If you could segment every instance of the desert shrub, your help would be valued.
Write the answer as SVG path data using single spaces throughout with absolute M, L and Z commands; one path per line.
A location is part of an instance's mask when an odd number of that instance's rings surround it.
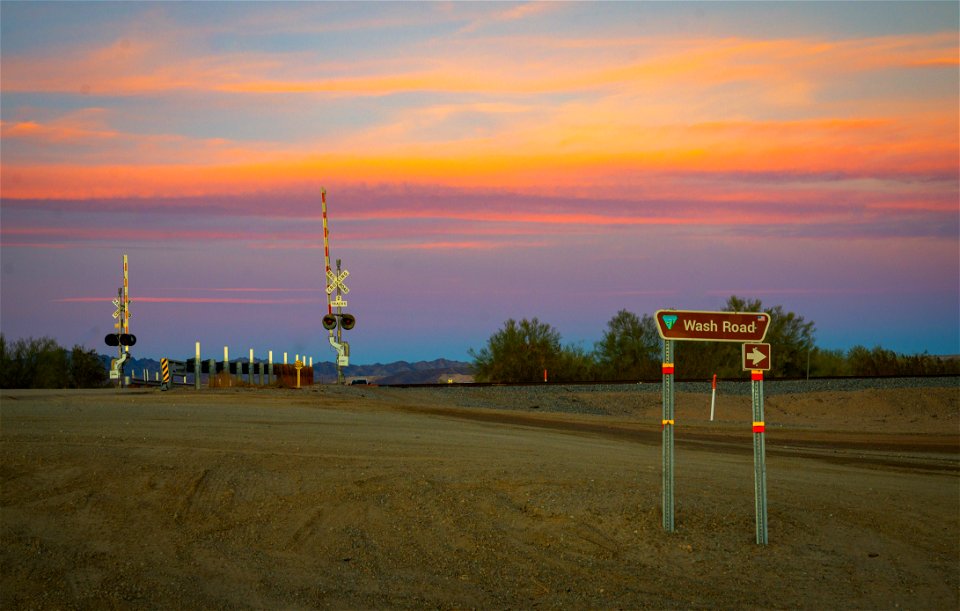
M 473 364 L 476 381 L 507 382 L 531 382 L 542 381 L 544 369 L 548 370 L 549 378 L 553 381 L 570 381 L 586 379 L 593 375 L 592 359 L 580 348 L 562 347 L 560 333 L 552 326 L 533 318 L 520 320 L 508 319 L 500 330 L 494 333 L 489 339 L 486 346 L 477 351 L 472 349 L 468 352 L 474 360 Z

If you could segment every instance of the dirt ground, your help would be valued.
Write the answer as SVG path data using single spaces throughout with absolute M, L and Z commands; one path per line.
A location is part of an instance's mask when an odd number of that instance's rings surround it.
M 957 388 L 871 391 L 774 396 L 766 399 L 769 546 L 755 544 L 750 398 L 723 397 L 717 403 L 717 421 L 709 422 L 709 399 L 682 394 L 677 397 L 676 533 L 661 529 L 660 395 L 653 393 L 571 393 L 564 399 L 607 408 L 604 415 L 555 412 L 547 405 L 518 405 L 507 395 L 501 408 L 470 408 L 449 392 L 414 389 L 312 387 L 302 390 L 1 391 L 0 401 L 0 609 L 52 608 L 662 608 L 955 609 L 960 607 L 960 411 Z

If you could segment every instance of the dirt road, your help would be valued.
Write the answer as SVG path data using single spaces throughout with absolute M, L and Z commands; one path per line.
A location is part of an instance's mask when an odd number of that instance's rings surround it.
M 556 413 L 544 406 L 470 408 L 441 394 L 399 389 L 315 387 L 304 391 L 257 390 L 189 391 L 4 391 L 0 397 L 0 604 L 1 608 L 662 608 L 719 607 L 948 609 L 960 607 L 960 440 L 956 389 L 928 389 L 904 412 L 905 396 L 875 392 L 829 397 L 788 396 L 770 400 L 768 446 L 769 546 L 755 545 L 752 451 L 739 404 L 717 405 L 722 418 L 710 423 L 691 398 L 677 398 L 676 534 L 661 531 L 659 396 L 589 399 L 623 406 L 604 415 Z

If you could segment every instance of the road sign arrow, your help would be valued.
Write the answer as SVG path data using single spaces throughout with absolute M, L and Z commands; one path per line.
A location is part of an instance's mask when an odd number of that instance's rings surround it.
M 764 343 L 744 343 L 742 346 L 742 366 L 744 370 L 771 370 L 771 348 L 770 344 Z
M 747 354 L 747 358 L 752 362 L 753 366 L 757 366 L 768 357 L 768 356 L 761 352 L 755 347 L 751 353 Z

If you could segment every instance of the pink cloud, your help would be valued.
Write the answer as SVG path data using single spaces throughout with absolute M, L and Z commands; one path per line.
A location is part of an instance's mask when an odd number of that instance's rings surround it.
M 326 303 L 326 298 L 243 298 L 221 297 L 161 297 L 135 296 L 131 300 L 132 304 L 143 303 L 176 303 L 199 304 L 234 304 L 257 305 L 286 304 L 313 304 Z M 111 302 L 113 298 L 107 297 L 69 297 L 51 300 L 57 303 L 88 303 Z

